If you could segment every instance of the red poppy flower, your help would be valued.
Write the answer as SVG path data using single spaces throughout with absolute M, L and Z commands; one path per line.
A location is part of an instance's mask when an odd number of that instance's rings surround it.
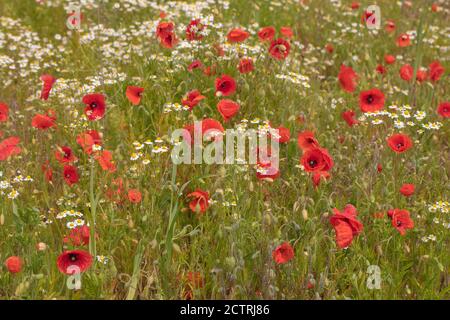
M 358 2 L 352 2 L 351 5 L 351 9 L 354 10 L 355 10 L 359 9 L 360 5 L 360 3 Z
M 290 46 L 289 42 L 281 38 L 278 39 L 274 40 L 273 40 L 269 48 L 269 54 L 274 58 L 278 60 L 282 60 L 286 58 L 289 54 L 290 50 Z
M 134 105 L 139 105 L 142 97 L 143 91 L 144 93 L 144 88 L 135 86 L 128 86 L 126 90 L 126 96 L 130 102 Z
M 63 146 L 61 147 L 57 147 L 57 149 L 55 152 L 55 157 L 60 164 L 75 162 L 77 159 L 73 152 L 71 148 L 67 146 Z
M 391 33 L 395 31 L 396 27 L 395 22 L 392 20 L 387 20 L 387 21 L 385 25 L 385 30 L 387 33 Z
M 196 129 L 194 124 L 188 125 L 184 127 L 185 131 L 183 137 L 186 142 L 193 144 L 195 141 L 195 134 L 199 134 L 199 137 L 208 136 L 213 138 L 210 140 L 221 139 L 221 133 L 225 132 L 222 125 L 218 120 L 208 118 L 201 121 L 201 132 L 194 132 L 195 128 Z M 201 141 L 204 139 L 200 140 Z
M 393 210 L 388 210 L 388 216 L 390 217 L 392 224 L 399 232 L 403 237 L 406 233 L 406 230 L 415 228 L 414 227 L 414 221 L 411 219 L 409 211 L 400 209 L 391 209 Z
M 48 129 L 52 127 L 56 127 L 56 116 L 54 111 L 50 109 L 49 109 L 46 114 L 38 114 L 33 117 L 32 122 L 32 127 L 42 130 L 44 130 Z
M 162 37 L 159 38 L 162 46 L 169 49 L 173 48 L 178 42 L 178 40 L 175 34 L 176 33 L 169 33 L 167 34 L 166 34 Z
M 377 172 L 380 173 L 382 172 L 382 168 L 383 169 L 381 164 L 377 164 Z
M 192 212 L 197 213 L 204 214 L 207 209 L 209 205 L 209 193 L 200 189 L 197 189 L 193 192 L 188 194 L 187 197 L 192 198 L 194 198 L 189 202 L 189 207 Z
M 206 98 L 205 96 L 201 95 L 201 94 L 198 90 L 194 90 L 187 93 L 186 97 L 183 98 L 181 102 L 183 104 L 181 105 L 188 106 L 189 108 L 189 110 L 191 110 L 202 100 Z
M 75 167 L 71 165 L 65 165 L 63 171 L 63 173 L 64 179 L 69 186 L 71 186 L 79 181 L 79 176 L 76 167 Z
M 289 27 L 281 27 L 280 30 L 281 35 L 285 37 L 286 38 L 292 38 L 294 34 L 291 28 Z
M 276 31 L 274 27 L 273 26 L 269 26 L 260 29 L 257 34 L 260 41 L 269 41 L 273 40 Z
M 272 252 L 272 256 L 274 260 L 277 264 L 284 264 L 288 262 L 294 258 L 294 251 L 292 247 L 289 242 L 285 242 L 279 246 Z
M 0 122 L 7 122 L 9 114 L 9 109 L 8 105 L 5 104 L 0 102 Z
M 195 60 L 188 66 L 187 70 L 190 72 L 191 72 L 195 69 L 202 68 L 203 66 L 202 62 L 199 60 Z
M 156 32 L 157 37 L 162 38 L 169 34 L 173 33 L 174 29 L 174 24 L 171 22 L 161 22 L 157 25 Z
M 384 75 L 386 73 L 386 69 L 382 64 L 378 64 L 376 68 L 376 72 L 382 75 Z
M 428 74 L 426 70 L 422 69 L 418 69 L 420 70 L 417 70 L 416 79 L 419 82 L 423 82 L 428 78 Z
M 357 211 L 355 207 L 351 204 L 347 204 L 342 212 L 335 208 L 333 209 L 334 215 L 330 217 L 330 222 L 335 230 L 336 238 L 336 243 L 339 248 L 347 248 L 352 242 L 355 236 L 362 232 L 363 226 L 361 222 L 357 220 Z
M 415 185 L 413 184 L 403 184 L 401 188 L 400 189 L 400 193 L 405 196 L 407 197 L 413 195 L 415 191 Z
M 69 235 L 70 236 L 65 237 L 64 240 L 65 243 L 70 243 L 75 246 L 80 246 L 87 245 L 89 244 L 90 236 L 90 229 L 88 226 L 84 225 L 82 226 L 77 226 L 76 228 L 72 229 Z
M 225 99 L 220 101 L 217 105 L 217 108 L 224 120 L 226 122 L 236 115 L 238 112 L 240 108 L 239 104 L 231 100 Z
M 318 142 L 314 136 L 314 133 L 311 131 L 303 131 L 298 134 L 297 141 L 298 147 L 304 151 L 305 151 L 312 148 L 319 148 L 320 146 Z
M 314 172 L 314 173 L 311 178 L 314 186 L 317 187 L 319 186 L 321 181 L 325 179 L 329 179 L 331 176 L 329 172 L 325 171 L 317 171 L 319 172 Z
M 237 43 L 245 41 L 249 36 L 249 33 L 243 30 L 238 28 L 233 28 L 235 29 L 230 30 L 227 36 L 228 41 L 232 43 Z
M 400 68 L 400 76 L 403 80 L 408 81 L 410 81 L 411 80 L 413 76 L 414 70 L 412 66 L 408 64 L 406 64 Z
M 83 149 L 85 153 L 90 154 L 93 152 L 92 147 L 95 145 L 101 146 L 102 144 L 102 140 L 100 134 L 95 130 L 88 130 L 83 133 L 79 134 L 76 139 L 76 141 Z
M 448 101 L 440 103 L 437 109 L 437 113 L 441 116 L 445 118 L 450 118 L 450 102 L 446 102 Z
M 22 264 L 22 260 L 17 256 L 11 256 L 7 258 L 5 262 L 5 265 L 9 272 L 14 274 L 17 273 L 21 272 L 23 263 Z
M 351 127 L 359 123 L 357 119 L 355 119 L 355 112 L 352 110 L 348 110 L 343 112 L 342 111 L 341 117 L 342 115 L 342 120 L 343 118 L 350 127 Z
M 20 142 L 20 138 L 13 136 L 8 138 L 7 138 L 0 142 L 0 161 L 4 161 L 8 159 L 9 157 L 20 154 L 21 152 L 21 148 L 17 146 Z
M 343 64 L 344 65 L 341 65 L 340 71 L 338 75 L 338 79 L 342 89 L 345 91 L 349 92 L 353 92 L 356 88 L 357 82 L 358 77 L 354 70 L 350 67 L 348 67 Z
M 384 108 L 385 98 L 383 92 L 376 88 L 373 89 L 360 92 L 360 97 L 359 102 L 361 111 L 366 112 L 372 112 L 379 111 Z
M 278 131 L 278 137 L 272 137 L 280 143 L 285 143 L 289 142 L 290 138 L 290 131 L 289 129 L 282 126 L 279 127 L 275 129 L 279 130 Z
M 265 161 L 259 160 L 257 163 L 256 177 L 260 180 L 262 180 L 272 182 L 280 176 L 280 172 L 278 167 L 273 165 L 274 164 L 270 161 Z
M 304 151 L 304 152 L 301 158 L 301 162 L 306 172 L 330 171 L 334 164 L 332 159 L 327 150 L 323 148 L 312 148 Z
M 53 171 L 51 167 L 50 166 L 48 161 L 46 161 L 41 167 L 42 172 L 44 173 L 45 179 L 49 182 L 51 182 L 53 179 Z
M 433 3 L 431 7 L 432 11 L 434 12 L 438 12 L 440 8 L 438 4 L 437 3 Z
M 391 55 L 386 55 L 385 54 L 384 59 L 387 65 L 388 63 L 389 65 L 395 63 L 396 59 L 395 56 Z
M 57 259 L 57 266 L 60 272 L 71 275 L 77 272 L 71 268 L 75 267 L 78 268 L 79 272 L 83 272 L 87 270 L 91 265 L 93 261 L 93 257 L 91 256 L 89 252 L 82 250 L 68 250 L 59 255 Z
M 113 162 L 112 158 L 112 154 L 110 151 L 106 150 L 102 150 L 102 151 L 98 153 L 95 157 L 95 158 L 98 162 L 103 170 L 108 171 L 112 173 L 116 171 L 116 166 Z
M 47 100 L 54 83 L 56 82 L 56 78 L 48 74 L 45 74 L 40 77 L 41 81 L 43 81 L 43 86 L 41 92 L 40 98 L 43 100 Z
M 186 276 L 185 277 L 185 281 L 186 283 L 184 297 L 186 300 L 190 300 L 194 298 L 194 289 L 202 288 L 204 285 L 204 280 L 201 275 L 200 272 L 188 272 Z
M 82 100 L 82 102 L 86 105 L 85 112 L 85 113 L 89 120 L 94 121 L 101 119 L 104 117 L 106 108 L 105 97 L 101 94 L 95 93 L 93 94 L 89 94 L 84 96 Z
M 234 79 L 231 76 L 227 75 L 223 75 L 219 78 L 216 78 L 215 82 L 216 94 L 217 95 L 228 96 L 233 94 L 236 90 L 236 83 Z
M 439 62 L 440 61 L 433 61 L 429 66 L 430 81 L 435 82 L 439 80 L 444 72 L 445 71 L 443 67 Z
M 397 42 L 397 46 L 401 47 L 405 47 L 410 46 L 411 43 L 410 38 L 408 34 L 401 34 L 397 39 L 396 44 Z
M 243 74 L 249 73 L 254 70 L 253 60 L 249 58 L 244 58 L 240 60 L 238 67 L 239 72 Z
M 326 43 L 325 50 L 330 54 L 334 52 L 334 46 L 332 44 L 328 43 L 327 45 Z
M 131 189 L 129 190 L 128 191 L 128 197 L 129 201 L 133 203 L 137 203 L 141 202 L 142 198 L 142 196 L 141 192 L 137 189 Z
M 190 41 L 197 40 L 201 40 L 203 37 L 202 32 L 205 28 L 206 26 L 202 24 L 200 19 L 193 19 L 187 27 L 186 30 L 186 38 Z
M 387 139 L 387 141 L 389 146 L 394 152 L 398 153 L 402 153 L 410 149 L 413 145 L 413 143 L 411 139 L 408 135 L 402 134 L 395 134 L 391 136 Z

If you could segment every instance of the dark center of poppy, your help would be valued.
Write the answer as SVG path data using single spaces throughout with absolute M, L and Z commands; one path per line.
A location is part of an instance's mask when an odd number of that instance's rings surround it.
M 317 161 L 315 160 L 311 160 L 310 159 L 309 164 L 311 167 L 315 167 L 317 165 Z
M 374 100 L 373 96 L 371 95 L 370 94 L 367 98 L 367 102 L 370 103 L 372 103 Z
M 397 221 L 396 225 L 398 226 L 396 227 L 400 227 L 402 224 L 402 222 L 401 221 Z
M 227 85 L 226 82 L 222 82 L 220 85 L 221 90 L 222 89 L 225 89 Z
M 94 102 L 90 104 L 91 109 L 92 108 L 96 108 L 97 107 L 97 103 L 95 102 Z
M 70 254 L 69 255 L 69 260 L 73 262 L 75 262 L 77 259 L 77 255 L 72 253 Z
M 403 147 L 404 146 L 403 143 L 399 142 L 398 144 L 397 142 L 397 148 L 399 149 Z

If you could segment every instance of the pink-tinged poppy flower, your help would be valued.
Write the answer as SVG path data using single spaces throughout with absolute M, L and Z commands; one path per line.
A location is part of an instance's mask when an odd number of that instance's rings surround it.
M 327 150 L 323 148 L 312 148 L 304 151 L 300 161 L 303 166 L 305 171 L 309 172 L 330 171 L 334 164 L 332 159 Z
M 107 150 L 102 150 L 102 151 L 96 154 L 95 159 L 96 159 L 103 170 L 108 171 L 112 173 L 116 171 L 116 166 L 113 161 L 111 152 Z
M 445 102 L 440 103 L 437 109 L 437 113 L 441 116 L 445 118 L 450 118 L 450 102 L 447 101 Z
M 216 95 L 229 96 L 236 92 L 236 84 L 235 79 L 228 75 L 223 75 L 219 78 L 216 78 L 215 82 L 216 94 Z
M 209 193 L 200 189 L 197 189 L 193 192 L 188 194 L 187 197 L 192 199 L 189 203 L 189 207 L 192 212 L 195 213 L 204 214 L 209 206 Z
M 391 33 L 395 31 L 396 27 L 395 22 L 392 20 L 387 20 L 387 21 L 385 25 L 385 30 L 387 33 Z
M 352 110 L 347 110 L 343 112 L 342 111 L 341 117 L 342 115 L 342 120 L 343 118 L 350 127 L 351 127 L 358 124 L 359 123 L 357 119 L 355 119 L 355 112 Z
M 253 60 L 249 58 L 244 58 L 240 60 L 238 67 L 239 72 L 242 74 L 243 74 L 249 73 L 254 70 Z
M 67 146 L 60 146 L 62 147 L 57 147 L 57 149 L 55 152 L 55 158 L 56 158 L 58 162 L 62 164 L 75 162 L 77 159 L 77 158 L 74 154 L 71 148 Z
M 77 144 L 78 144 L 83 148 L 84 152 L 88 154 L 92 154 L 93 153 L 93 149 L 92 149 L 94 145 L 101 146 L 102 144 L 102 139 L 100 133 L 95 130 L 88 130 L 83 133 L 79 134 L 76 139 Z
M 298 134 L 297 141 L 298 146 L 301 150 L 305 151 L 309 149 L 315 148 L 319 148 L 320 146 L 313 132 L 311 131 L 303 131 Z
M 8 159 L 9 157 L 20 154 L 21 152 L 21 148 L 17 146 L 20 142 L 20 138 L 13 136 L 8 138 L 7 138 L 0 142 L 0 161 L 4 161 Z
M 290 50 L 290 46 L 289 42 L 281 38 L 275 40 L 273 40 L 269 48 L 269 54 L 274 58 L 278 60 L 284 60 L 289 54 Z
M 65 165 L 63 170 L 63 174 L 65 182 L 70 186 L 77 183 L 79 180 L 79 176 L 76 167 L 75 167 L 71 165 Z
M 415 228 L 414 227 L 414 221 L 411 219 L 409 211 L 400 209 L 391 209 L 393 210 L 388 210 L 388 215 L 391 220 L 393 227 L 397 229 L 399 233 L 403 236 L 405 235 L 407 230 Z
M 354 92 L 356 88 L 357 82 L 358 77 L 355 71 L 350 67 L 348 67 L 343 64 L 344 65 L 341 65 L 340 71 L 338 75 L 338 79 L 342 89 L 347 92 Z
M 225 122 L 229 121 L 229 120 L 237 114 L 240 108 L 239 104 L 231 100 L 225 99 L 220 101 L 217 105 L 218 110 Z
M 278 265 L 287 263 L 288 262 L 294 258 L 294 251 L 292 247 L 288 242 L 285 242 L 279 246 L 272 252 L 272 256 L 274 260 Z
M 292 38 L 294 34 L 291 28 L 289 27 L 281 27 L 280 29 L 280 33 L 283 37 L 288 38 Z
M 409 81 L 411 80 L 413 76 L 414 70 L 412 66 L 408 64 L 404 64 L 400 69 L 400 76 L 403 80 L 407 81 Z
M 77 226 L 76 228 L 72 229 L 69 235 L 63 239 L 64 243 L 68 243 L 77 246 L 89 245 L 90 235 L 90 228 L 86 225 L 82 225 L 84 226 Z
M 190 72 L 194 71 L 193 70 L 202 68 L 203 66 L 202 62 L 199 60 L 195 60 L 188 66 L 187 70 Z
M 140 191 L 137 189 L 132 189 L 128 190 L 128 198 L 130 202 L 135 203 L 140 203 L 142 199 L 142 195 Z
M 9 108 L 7 104 L 3 103 L 0 102 L 0 122 L 6 122 L 8 121 L 9 113 Z
M 141 101 L 142 96 L 144 91 L 144 88 L 136 86 L 128 86 L 126 90 L 126 96 L 129 101 L 134 105 L 139 105 Z
M 391 55 L 385 55 L 384 58 L 385 63 L 389 65 L 395 63 L 396 59 L 395 56 Z
M 403 184 L 401 188 L 400 189 L 400 193 L 405 196 L 408 197 L 414 194 L 415 190 L 415 185 L 413 184 Z
M 227 35 L 227 40 L 231 43 L 237 43 L 245 41 L 249 36 L 249 33 L 239 28 L 235 28 L 231 30 L 230 30 L 228 34 Z
M 22 269 L 23 264 L 21 258 L 17 256 L 11 256 L 7 258 L 5 262 L 5 265 L 9 272 L 13 274 L 20 273 Z
M 93 258 L 90 253 L 84 250 L 68 250 L 59 255 L 57 259 L 57 266 L 60 272 L 66 274 L 71 275 L 77 272 L 84 272 L 89 269 L 93 262 Z
M 195 90 L 188 92 L 186 96 L 181 100 L 182 105 L 187 106 L 188 106 L 190 111 L 204 99 L 206 98 L 205 96 L 201 95 L 201 94 L 198 90 Z
M 347 204 L 342 212 L 335 208 L 333 209 L 334 215 L 330 217 L 330 222 L 335 230 L 336 238 L 336 243 L 338 247 L 342 249 L 350 246 L 355 236 L 362 232 L 363 226 L 361 222 L 357 220 L 357 211 L 355 207 L 351 204 Z
M 311 178 L 314 186 L 317 187 L 319 186 L 321 181 L 324 180 L 329 179 L 331 176 L 329 172 L 325 171 L 317 171 L 319 172 L 314 172 Z
M 394 152 L 398 153 L 402 153 L 408 150 L 413 147 L 413 142 L 409 136 L 404 134 L 394 134 L 387 139 L 388 145 Z
M 433 82 L 435 82 L 439 80 L 444 72 L 445 71 L 443 67 L 439 62 L 440 61 L 433 61 L 429 66 L 429 72 L 430 80 Z
M 201 40 L 203 37 L 202 31 L 207 27 L 203 24 L 202 24 L 200 19 L 193 19 L 189 24 L 186 29 L 186 39 L 190 41 L 199 40 Z
M 40 77 L 41 81 L 43 81 L 43 86 L 41 92 L 40 99 L 45 100 L 47 100 L 49 96 L 51 90 L 53 86 L 56 81 L 56 78 L 51 75 L 47 74 L 45 74 Z
M 366 112 L 373 112 L 382 110 L 384 106 L 385 101 L 385 97 L 383 93 L 383 92 L 376 88 L 369 90 L 360 92 L 359 103 L 361 111 Z
M 396 41 L 398 47 L 406 47 L 411 45 L 411 43 L 410 38 L 408 34 L 400 34 Z
M 260 41 L 271 41 L 274 39 L 276 30 L 275 29 L 273 26 L 269 26 L 260 29 L 257 34 Z
M 53 110 L 49 109 L 46 114 L 38 114 L 33 117 L 32 122 L 32 127 L 36 128 L 40 130 L 46 130 L 53 127 L 56 127 L 56 114 Z
M 92 94 L 88 94 L 83 97 L 82 102 L 86 105 L 85 112 L 85 113 L 89 120 L 94 121 L 102 119 L 104 117 L 106 109 L 105 97 L 101 94 L 96 93 Z

